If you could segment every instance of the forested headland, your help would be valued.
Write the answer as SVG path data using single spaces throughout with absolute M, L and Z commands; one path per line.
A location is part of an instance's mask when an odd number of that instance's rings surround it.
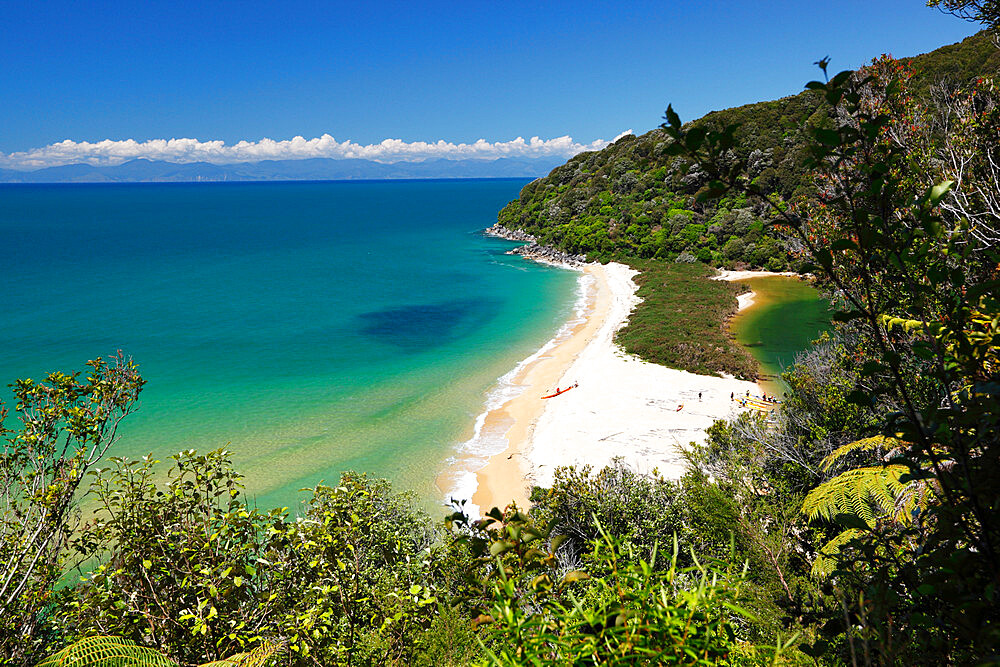
M 793 96 L 710 113 L 692 122 L 690 127 L 713 131 L 734 125 L 733 141 L 721 158 L 728 170 L 737 166 L 759 196 L 731 189 L 715 197 L 704 197 L 713 176 L 687 156 L 672 153 L 670 136 L 662 126 L 638 136 L 627 135 L 602 151 L 581 153 L 547 175 L 528 184 L 497 218 L 503 227 L 530 233 L 542 244 L 595 261 L 622 261 L 643 270 L 670 271 L 658 263 L 698 263 L 725 269 L 805 272 L 810 256 L 802 241 L 783 226 L 781 211 L 819 201 L 820 189 L 809 166 L 814 133 L 835 127 L 834 111 L 818 91 L 808 89 Z M 619 338 L 624 349 L 644 359 L 699 373 L 729 373 L 748 380 L 757 377 L 756 363 L 726 335 L 725 323 L 735 311 L 735 300 L 726 308 L 719 309 L 720 287 L 705 280 L 677 284 L 649 276 L 638 280 L 659 286 L 643 288 L 646 297 Z M 907 95 L 924 107 L 939 105 L 948 90 L 1000 73 L 1000 57 L 989 33 L 985 30 L 957 43 L 920 56 L 892 61 L 905 71 Z M 707 323 L 696 334 L 672 324 L 676 317 L 671 292 L 684 291 L 686 318 Z M 659 321 L 661 327 L 640 326 L 641 321 Z
M 552 488 L 534 488 L 531 507 L 496 508 L 473 522 L 459 508 L 443 521 L 424 515 L 385 482 L 346 471 L 335 486 L 317 486 L 297 508 L 255 508 L 225 452 L 180 452 L 168 466 L 113 458 L 116 428 L 135 409 L 145 380 L 128 357 L 92 361 L 86 373 L 16 381 L 0 469 L 0 659 L 8 664 L 297 665 L 996 664 L 1000 659 L 1000 157 L 1000 94 L 994 81 L 998 59 L 994 33 L 983 32 L 961 43 L 906 62 L 883 57 L 857 72 L 828 73 L 826 60 L 800 96 L 715 113 L 688 125 L 668 106 L 661 129 L 576 158 L 525 189 L 499 219 L 556 246 L 601 260 L 661 262 L 644 268 L 665 282 L 697 278 L 704 264 L 792 269 L 811 273 L 836 296 L 835 329 L 803 353 L 785 377 L 792 391 L 770 419 L 752 413 L 712 426 L 706 444 L 689 448 L 687 473 L 679 481 L 640 475 L 622 466 L 559 470 Z M 1000 16 L 993 3 L 944 1 L 945 8 L 995 27 Z
M 638 136 L 628 134 L 602 151 L 581 153 L 543 178 L 530 182 L 499 215 L 499 223 L 510 229 L 519 229 L 536 236 L 538 242 L 597 261 L 655 258 L 671 261 L 699 261 L 713 266 L 736 269 L 798 270 L 804 262 L 802 247 L 793 236 L 781 233 L 777 212 L 769 205 L 742 192 L 727 192 L 716 198 L 698 198 L 712 177 L 699 165 L 669 151 L 670 137 L 661 127 Z M 780 206 L 817 197 L 817 187 L 809 169 L 811 132 L 832 126 L 831 109 L 816 90 L 807 90 L 790 97 L 712 112 L 692 123 L 692 127 L 719 129 L 735 124 L 734 141 L 725 156 L 728 163 L 739 162 L 746 177 Z M 930 103 L 944 82 L 957 87 L 1000 72 L 1000 57 L 990 35 L 985 30 L 957 44 L 946 46 L 925 55 L 895 61 L 908 70 L 908 95 Z

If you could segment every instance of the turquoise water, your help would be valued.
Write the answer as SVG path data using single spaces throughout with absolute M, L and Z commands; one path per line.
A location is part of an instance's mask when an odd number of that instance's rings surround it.
M 390 478 L 398 487 L 414 490 L 429 508 L 443 497 L 434 482 L 458 444 L 471 437 L 473 424 L 497 379 L 551 338 L 572 311 L 578 275 L 502 254 L 514 244 L 481 236 L 504 204 L 517 196 L 523 180 L 419 182 L 0 186 L 0 232 L 4 286 L 0 298 L 0 382 L 41 375 L 52 370 L 79 370 L 86 360 L 121 349 L 136 358 L 147 381 L 139 411 L 128 419 L 115 453 L 133 457 L 151 452 L 161 460 L 180 449 L 228 447 L 261 506 L 293 505 L 302 486 L 335 481 L 341 469 L 355 469 Z

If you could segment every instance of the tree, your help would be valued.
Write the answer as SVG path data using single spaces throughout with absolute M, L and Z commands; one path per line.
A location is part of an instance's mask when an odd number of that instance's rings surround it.
M 851 558 L 841 559 L 835 576 L 848 618 L 851 651 L 859 642 L 866 656 L 888 662 L 915 658 L 960 661 L 994 653 L 1000 646 L 999 616 L 991 592 L 1000 588 L 1000 406 L 1000 302 L 998 298 L 1000 253 L 989 237 L 970 233 L 972 226 L 996 228 L 996 216 L 972 203 L 978 217 L 945 206 L 957 184 L 933 159 L 947 144 L 949 135 L 934 137 L 923 154 L 914 151 L 914 129 L 927 118 L 907 93 L 905 73 L 886 59 L 859 73 L 843 72 L 829 80 L 807 84 L 829 104 L 831 124 L 814 128 L 809 149 L 821 199 L 814 205 L 783 208 L 745 176 L 742 165 L 723 158 L 733 145 L 735 128 L 685 128 L 670 107 L 663 128 L 675 140 L 668 150 L 697 162 L 711 177 L 700 196 L 712 199 L 734 188 L 769 202 L 779 224 L 800 240 L 816 270 L 840 293 L 845 307 L 834 318 L 860 328 L 865 342 L 859 373 L 869 386 L 850 392 L 848 401 L 879 416 L 878 434 L 905 443 L 891 461 L 900 486 L 919 481 L 935 491 L 911 525 L 883 532 L 856 518 L 843 526 L 861 531 Z M 992 201 L 997 184 L 978 180 L 973 169 L 961 185 L 962 191 L 990 190 L 989 197 L 970 198 L 972 202 Z M 906 645 L 892 641 L 898 631 L 914 639 Z
M 164 479 L 151 456 L 138 461 L 115 458 L 110 467 L 94 477 L 92 494 L 97 502 L 93 517 L 76 542 L 82 553 L 96 554 L 99 562 L 80 583 L 59 593 L 52 620 L 64 638 L 77 638 L 96 633 L 121 637 L 138 645 L 151 647 L 179 664 L 190 665 L 253 649 L 276 637 L 288 645 L 289 665 L 387 664 L 410 661 L 420 650 L 419 638 L 438 614 L 436 583 L 446 577 L 432 575 L 432 563 L 450 562 L 447 555 L 432 550 L 435 534 L 427 518 L 413 508 L 409 496 L 392 492 L 388 482 L 346 471 L 335 487 L 318 485 L 301 507 L 302 516 L 290 517 L 286 508 L 260 512 L 244 497 L 242 476 L 232 468 L 229 451 L 218 450 L 203 455 L 190 450 L 174 456 Z
M 928 0 L 927 5 L 931 7 L 936 7 L 965 19 L 985 24 L 989 26 L 996 26 L 1000 21 L 1000 3 L 995 0 Z
M 53 587 L 66 571 L 67 547 L 76 536 L 80 522 L 79 505 L 86 492 L 78 493 L 83 480 L 115 442 L 119 422 L 133 410 L 144 382 L 135 363 L 119 354 L 108 363 L 100 358 L 87 363 L 91 370 L 83 382 L 78 374 L 50 373 L 42 383 L 27 378 L 11 385 L 16 399 L 15 410 L 23 426 L 13 431 L 2 427 L 8 412 L 0 406 L 0 429 L 4 442 L 0 462 L 0 561 L 5 565 L 0 573 L 0 656 L 15 662 L 25 662 L 37 649 L 46 625 L 43 610 L 50 604 Z
M 564 537 L 551 535 L 552 526 L 540 525 L 513 507 L 504 512 L 494 508 L 474 529 L 475 539 L 462 532 L 460 539 L 469 540 L 482 562 L 491 566 L 481 580 L 484 587 L 483 613 L 476 620 L 489 631 L 494 647 L 487 651 L 487 665 L 637 665 L 660 664 L 727 664 L 731 661 L 762 662 L 778 657 L 785 647 L 759 648 L 738 640 L 739 624 L 753 616 L 738 605 L 739 592 L 746 571 L 720 561 L 697 562 L 688 568 L 679 567 L 677 541 L 671 559 L 664 565 L 658 564 L 656 548 L 647 558 L 636 553 L 621 540 L 608 535 L 598 524 L 599 537 L 588 547 L 593 553 L 592 567 L 602 574 L 593 576 L 581 570 L 564 570 L 555 554 Z M 468 519 L 459 512 L 451 517 L 455 526 L 468 527 Z

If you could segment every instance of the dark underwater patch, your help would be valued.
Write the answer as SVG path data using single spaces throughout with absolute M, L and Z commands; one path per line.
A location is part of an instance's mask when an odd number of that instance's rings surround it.
M 467 299 L 431 304 L 416 304 L 384 309 L 360 314 L 361 325 L 359 329 L 363 334 L 403 350 L 414 352 L 443 345 L 471 332 L 493 317 L 499 308 L 498 302 L 491 300 L 471 300 Z

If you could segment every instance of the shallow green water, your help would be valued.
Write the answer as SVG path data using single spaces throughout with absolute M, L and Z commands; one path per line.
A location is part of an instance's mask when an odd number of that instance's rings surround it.
M 729 326 L 738 343 L 746 347 L 761 366 L 762 382 L 765 391 L 777 395 L 788 390 L 779 375 L 794 362 L 796 354 L 806 349 L 811 342 L 830 326 L 829 304 L 809 282 L 785 276 L 766 276 L 740 281 L 749 285 L 756 294 L 753 305 L 733 318 Z
M 430 510 L 444 497 L 434 482 L 457 446 L 471 437 L 474 422 L 502 376 L 550 339 L 574 309 L 578 274 L 504 255 L 514 244 L 482 236 L 502 206 L 517 196 L 524 180 L 417 182 L 0 186 L 0 267 L 5 285 L 0 296 L 0 384 L 57 370 L 78 370 L 89 359 L 123 350 L 137 360 L 147 382 L 138 411 L 126 421 L 115 454 L 135 457 L 151 452 L 161 460 L 181 450 L 229 447 L 260 506 L 295 505 L 302 487 L 336 480 L 341 470 L 354 469 L 390 478 L 397 487 L 415 491 Z

